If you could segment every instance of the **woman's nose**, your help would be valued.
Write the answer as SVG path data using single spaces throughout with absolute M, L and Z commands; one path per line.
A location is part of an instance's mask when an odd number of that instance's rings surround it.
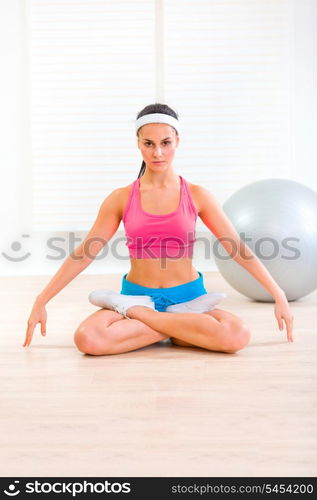
M 161 155 L 161 148 L 156 148 L 154 152 L 154 156 L 156 157 L 160 157 Z

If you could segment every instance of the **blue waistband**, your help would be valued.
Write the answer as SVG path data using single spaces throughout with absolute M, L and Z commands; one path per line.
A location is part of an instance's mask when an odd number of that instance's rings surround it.
M 202 273 L 198 271 L 199 277 L 192 281 L 177 286 L 161 288 L 157 288 L 145 287 L 126 280 L 127 273 L 123 276 L 121 294 L 130 295 L 148 295 L 156 299 L 156 304 L 162 300 L 162 305 L 173 304 L 179 303 L 191 300 L 208 292 L 207 291 L 204 285 L 204 281 Z

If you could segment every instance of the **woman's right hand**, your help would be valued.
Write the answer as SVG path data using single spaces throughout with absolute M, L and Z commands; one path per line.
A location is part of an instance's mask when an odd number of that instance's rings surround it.
M 36 300 L 33 306 L 29 319 L 28 319 L 26 335 L 23 347 L 29 346 L 32 340 L 34 330 L 37 324 L 41 322 L 41 333 L 44 337 L 46 334 L 46 329 L 47 313 L 44 304 L 37 300 Z

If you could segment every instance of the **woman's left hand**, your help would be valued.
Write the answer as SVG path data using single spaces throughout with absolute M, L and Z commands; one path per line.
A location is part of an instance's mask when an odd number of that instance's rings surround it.
M 277 319 L 280 331 L 282 331 L 284 327 L 283 321 L 285 322 L 286 326 L 287 333 L 287 337 L 289 342 L 293 342 L 293 320 L 294 318 L 291 312 L 289 304 L 287 300 L 286 296 L 280 298 L 276 300 L 275 307 L 275 315 Z

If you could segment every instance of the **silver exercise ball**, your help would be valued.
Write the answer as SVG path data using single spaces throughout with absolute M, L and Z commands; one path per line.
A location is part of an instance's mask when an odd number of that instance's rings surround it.
M 308 294 L 317 288 L 317 193 L 306 186 L 291 180 L 273 178 L 252 183 L 242 188 L 232 195 L 223 205 L 224 211 L 233 224 L 239 235 L 261 261 L 278 284 L 284 291 L 289 301 L 293 301 Z M 258 301 L 273 302 L 273 298 L 259 282 L 247 271 L 232 259 L 219 241 L 214 239 L 213 250 L 216 263 L 220 273 L 231 286 L 243 295 Z

